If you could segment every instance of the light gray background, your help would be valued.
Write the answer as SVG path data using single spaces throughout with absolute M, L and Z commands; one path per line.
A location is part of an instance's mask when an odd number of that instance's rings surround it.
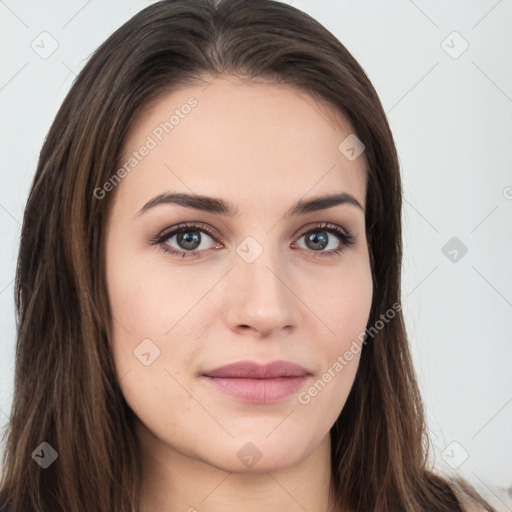
M 407 0 L 369 1 L 287 0 L 316 18 L 338 37 L 365 69 L 381 98 L 398 146 L 404 183 L 404 231 L 403 306 L 417 369 L 427 409 L 437 469 L 450 474 L 456 469 L 475 484 L 502 511 L 512 511 L 512 501 L 504 490 L 512 486 L 512 187 L 512 0 L 446 1 Z M 133 14 L 153 2 L 81 0 L 35 2 L 0 0 L 1 67 L 0 72 L 1 151 L 0 234 L 0 312 L 2 335 L 0 343 L 0 424 L 5 425 L 12 399 L 14 368 L 15 336 L 13 282 L 22 215 L 43 140 L 72 81 L 92 51 Z M 49 56 L 40 54 L 51 50 L 54 39 L 59 47 Z M 456 246 L 441 250 L 454 236 Z M 462 255 L 460 242 L 469 249 Z

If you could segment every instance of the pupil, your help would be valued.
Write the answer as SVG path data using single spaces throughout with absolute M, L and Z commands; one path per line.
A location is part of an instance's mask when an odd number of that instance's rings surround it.
M 306 239 L 306 244 L 309 248 L 314 249 L 322 249 L 327 246 L 328 242 L 327 232 L 321 230 L 320 236 L 314 233 L 310 234 Z M 312 245 L 309 243 L 312 242 Z
M 200 235 L 196 232 L 185 232 L 177 234 L 177 241 L 182 247 L 182 243 L 184 244 L 182 248 L 190 250 L 196 249 L 200 244 Z

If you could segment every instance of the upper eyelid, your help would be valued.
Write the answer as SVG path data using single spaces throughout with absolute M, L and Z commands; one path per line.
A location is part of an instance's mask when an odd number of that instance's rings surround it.
M 191 230 L 204 231 L 212 238 L 216 235 L 217 231 L 216 229 L 208 225 L 202 223 L 188 222 L 187 223 L 179 224 L 174 226 L 170 226 L 162 230 L 155 238 L 169 237 L 173 236 L 178 233 L 182 230 Z
M 191 230 L 203 231 L 218 243 L 222 243 L 219 240 L 220 236 L 217 235 L 218 231 L 210 225 L 197 221 L 197 222 L 191 221 L 165 228 L 154 238 L 163 242 L 179 233 L 182 230 Z M 295 237 L 301 237 L 313 230 L 318 229 L 324 229 L 331 230 L 335 227 L 339 228 L 346 236 L 355 239 L 357 234 L 348 230 L 344 227 L 338 224 L 331 222 L 320 221 L 312 224 L 307 227 L 303 227 L 295 231 L 293 235 Z

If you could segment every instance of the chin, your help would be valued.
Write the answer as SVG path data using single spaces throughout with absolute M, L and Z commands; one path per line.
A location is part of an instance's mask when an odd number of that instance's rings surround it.
M 217 442 L 215 451 L 211 453 L 211 447 L 205 447 L 208 452 L 204 460 L 210 464 L 224 471 L 228 472 L 253 474 L 270 472 L 285 469 L 298 463 L 312 453 L 319 445 L 320 441 L 302 436 L 291 436 L 284 429 L 280 436 L 274 432 L 267 437 L 267 432 L 254 432 L 254 434 L 227 440 L 225 443 Z
M 255 449 L 252 446 L 239 460 L 238 453 L 230 457 L 225 454 L 221 457 L 215 457 L 208 462 L 222 471 L 240 474 L 262 474 L 286 469 L 295 465 L 301 460 L 301 454 L 294 453 L 294 454 L 266 450 L 258 454 L 254 452 L 253 456 L 248 453 Z M 254 460 L 250 460 L 251 456 Z

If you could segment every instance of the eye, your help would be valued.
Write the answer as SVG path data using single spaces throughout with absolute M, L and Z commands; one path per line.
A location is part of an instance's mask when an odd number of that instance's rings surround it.
M 326 223 L 315 227 L 302 234 L 299 240 L 305 237 L 304 246 L 300 248 L 309 249 L 320 256 L 333 256 L 339 254 L 347 248 L 355 243 L 355 237 L 338 226 L 333 224 Z M 325 251 L 326 247 L 330 249 Z
M 151 241 L 154 244 L 159 244 L 164 252 L 175 255 L 178 255 L 183 257 L 198 256 L 200 252 L 208 249 L 208 239 L 214 240 L 212 230 L 207 226 L 192 224 L 183 224 L 174 227 L 163 232 Z M 177 244 L 177 248 L 169 244 Z
M 172 255 L 184 257 L 200 257 L 200 253 L 212 247 L 208 239 L 214 242 L 215 249 L 224 247 L 215 240 L 215 236 L 212 229 L 208 225 L 190 224 L 185 223 L 165 230 L 150 241 L 153 245 L 160 245 L 163 251 Z M 316 256 L 333 256 L 339 254 L 356 241 L 354 236 L 335 224 L 325 223 L 314 227 L 302 234 L 299 240 L 305 237 L 305 246 L 298 247 L 312 253 Z

